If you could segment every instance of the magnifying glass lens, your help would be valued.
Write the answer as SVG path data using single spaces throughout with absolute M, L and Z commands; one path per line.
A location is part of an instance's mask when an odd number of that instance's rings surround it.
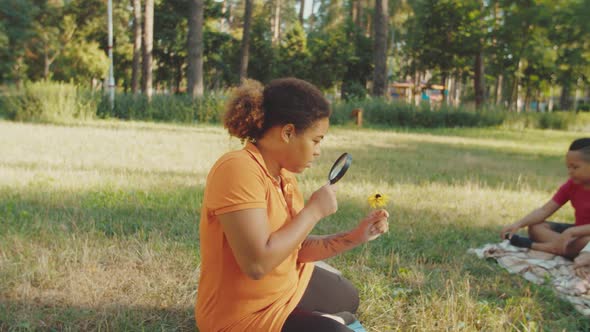
M 343 153 L 335 162 L 330 171 L 328 177 L 330 184 L 334 184 L 342 178 L 347 171 L 351 164 L 352 160 L 352 156 L 347 153 Z

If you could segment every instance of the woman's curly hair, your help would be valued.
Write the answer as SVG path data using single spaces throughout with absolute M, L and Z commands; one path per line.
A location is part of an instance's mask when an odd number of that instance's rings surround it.
M 254 80 L 246 80 L 238 87 L 233 89 L 231 97 L 226 106 L 226 111 L 224 119 L 224 126 L 227 128 L 230 135 L 242 139 L 254 139 L 258 138 L 263 127 L 264 119 L 264 113 L 262 109 L 263 95 L 263 88 L 262 84 Z
M 223 124 L 228 130 L 229 134 L 243 140 L 255 140 L 261 138 L 267 130 L 277 125 L 293 124 L 298 131 L 303 131 L 312 126 L 316 120 L 330 116 L 331 110 L 329 103 L 318 89 L 306 81 L 294 78 L 284 78 L 271 81 L 265 88 L 256 80 L 245 80 L 243 84 L 233 90 L 231 98 L 228 102 Z

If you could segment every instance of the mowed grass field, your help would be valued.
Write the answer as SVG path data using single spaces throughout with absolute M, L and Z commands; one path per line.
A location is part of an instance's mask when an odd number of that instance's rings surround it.
M 193 310 L 199 274 L 198 221 L 207 172 L 221 154 L 242 147 L 238 140 L 230 139 L 221 126 L 180 126 L 168 124 L 98 122 L 77 126 L 60 126 L 0 122 L 0 330 L 195 331 Z M 589 321 L 555 295 L 549 286 L 537 286 L 508 273 L 492 261 L 480 260 L 466 250 L 499 240 L 500 226 L 514 221 L 549 199 L 567 176 L 563 157 L 571 140 L 584 134 L 558 131 L 513 131 L 497 129 L 450 129 L 430 131 L 379 130 L 332 127 L 322 146 L 322 155 L 313 168 L 298 177 L 306 197 L 325 182 L 331 164 L 344 150 L 351 153 L 355 161 L 338 186 L 339 212 L 319 223 L 314 233 L 323 234 L 349 229 L 369 210 L 366 198 L 377 190 L 390 196 L 390 232 L 377 240 L 328 261 L 359 287 L 362 302 L 358 316 L 368 331 L 577 331 L 590 329 Z M 553 219 L 573 223 L 573 210 L 567 205 Z

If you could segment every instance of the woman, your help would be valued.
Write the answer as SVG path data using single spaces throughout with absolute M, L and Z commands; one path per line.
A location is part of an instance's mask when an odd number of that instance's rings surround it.
M 321 268 L 316 268 L 312 262 L 322 260 L 376 238 L 388 230 L 388 214 L 384 209 L 371 212 L 354 230 L 329 236 L 308 235 L 321 219 L 337 212 L 336 186 L 327 184 L 315 191 L 305 205 L 293 173 L 302 173 L 320 154 L 320 144 L 328 130 L 331 111 L 329 104 L 316 87 L 299 79 L 287 78 L 272 81 L 264 88 L 256 81 L 247 81 L 235 91 L 229 102 L 224 123 L 230 134 L 248 142 L 243 150 L 227 153 L 216 162 L 208 176 L 203 200 L 200 227 L 201 272 L 195 314 L 200 332 L 220 331 L 351 331 L 335 318 L 352 316 L 358 307 L 358 292 L 350 282 L 338 275 Z

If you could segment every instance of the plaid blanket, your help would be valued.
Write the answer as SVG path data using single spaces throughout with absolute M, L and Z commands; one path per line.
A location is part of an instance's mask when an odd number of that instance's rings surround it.
M 553 286 L 559 296 L 564 299 L 572 303 L 575 308 L 584 315 L 590 317 L 590 280 L 581 279 L 574 273 L 573 262 L 563 257 L 539 251 L 516 247 L 511 245 L 508 240 L 495 244 L 487 244 L 480 248 L 476 249 L 469 249 L 468 252 L 476 254 L 479 258 L 494 259 L 503 267 L 513 274 L 519 274 L 524 278 L 534 283 L 539 284 L 547 283 Z

